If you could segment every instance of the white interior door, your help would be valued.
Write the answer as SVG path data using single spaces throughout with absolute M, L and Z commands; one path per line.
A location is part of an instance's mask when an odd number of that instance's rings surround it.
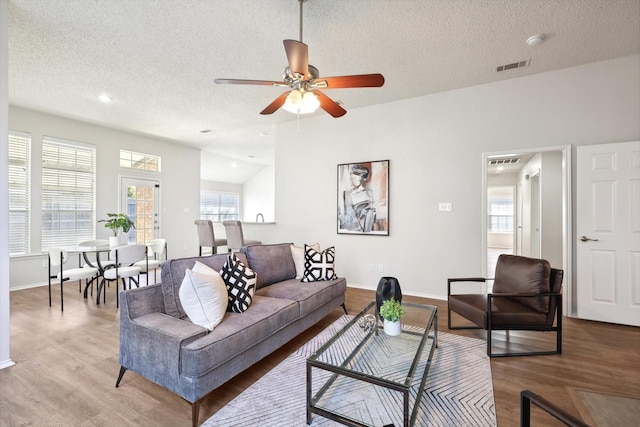
M 156 238 L 160 237 L 160 222 L 159 217 L 160 205 L 159 194 L 160 184 L 158 180 L 153 180 L 128 177 L 121 177 L 121 201 L 122 211 L 126 212 L 132 219 L 136 225 L 136 229 L 129 232 L 127 236 L 127 243 L 146 243 Z
M 640 141 L 583 146 L 577 148 L 577 296 L 577 316 L 581 318 L 629 325 L 640 326 Z

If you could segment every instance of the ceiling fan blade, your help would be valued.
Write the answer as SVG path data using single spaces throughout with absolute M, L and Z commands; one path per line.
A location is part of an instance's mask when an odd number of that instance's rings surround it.
M 282 94 L 277 98 L 262 111 L 261 110 L 260 114 L 265 115 L 271 114 L 278 110 L 285 103 L 286 99 L 286 98 L 290 92 L 290 91 Z
M 313 85 L 317 87 L 329 89 L 344 88 L 371 87 L 382 87 L 385 81 L 384 77 L 380 74 L 363 74 L 361 75 L 356 75 L 318 78 L 314 80 Z
M 311 91 L 317 96 L 320 103 L 320 107 L 335 118 L 341 117 L 348 112 L 326 95 L 318 90 Z
M 220 84 L 230 84 L 253 85 L 277 86 L 288 86 L 286 83 L 273 81 L 257 80 L 232 79 L 215 79 L 213 83 Z
M 283 41 L 291 72 L 300 74 L 306 78 L 308 74 L 308 46 L 305 44 L 296 40 L 287 39 Z

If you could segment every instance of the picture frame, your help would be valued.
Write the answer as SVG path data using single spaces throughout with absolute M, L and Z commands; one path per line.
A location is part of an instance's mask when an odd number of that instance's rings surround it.
M 337 167 L 337 234 L 343 234 L 389 236 L 389 160 L 379 160 L 340 164 Z

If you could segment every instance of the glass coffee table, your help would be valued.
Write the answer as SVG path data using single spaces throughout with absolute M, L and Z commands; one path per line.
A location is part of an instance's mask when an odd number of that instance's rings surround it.
M 398 336 L 389 336 L 384 333 L 382 323 L 376 315 L 376 302 L 372 301 L 328 341 L 307 359 L 306 367 L 307 383 L 307 424 L 311 424 L 313 413 L 349 426 L 413 426 L 418 416 L 420 404 L 434 351 L 437 346 L 437 307 L 404 302 L 405 320 L 410 313 L 412 318 L 420 320 L 420 327 L 403 324 L 402 333 Z

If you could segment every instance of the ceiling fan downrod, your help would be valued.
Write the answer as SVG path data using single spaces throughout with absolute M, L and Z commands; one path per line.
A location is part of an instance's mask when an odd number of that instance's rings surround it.
M 299 40 L 302 44 L 303 40 L 303 3 L 309 0 L 298 0 L 300 4 L 300 13 L 299 22 L 300 20 L 299 29 Z

